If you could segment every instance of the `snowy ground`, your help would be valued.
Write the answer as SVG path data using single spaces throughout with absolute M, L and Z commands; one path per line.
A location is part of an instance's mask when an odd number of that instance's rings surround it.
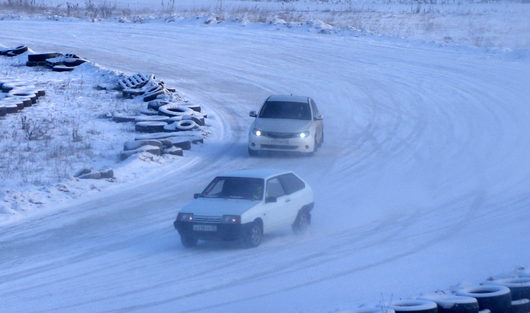
M 530 63 L 526 53 L 492 52 L 470 48 L 454 48 L 396 40 L 344 34 L 321 34 L 290 29 L 277 31 L 269 27 L 241 27 L 233 25 L 161 24 L 123 24 L 68 22 L 22 21 L 2 21 L 0 26 L 13 32 L 0 34 L 0 42 L 7 44 L 24 42 L 39 50 L 73 50 L 113 70 L 154 72 L 171 79 L 178 88 L 213 112 L 213 133 L 206 146 L 182 162 L 136 184 L 117 186 L 99 195 L 62 206 L 53 214 L 32 218 L 3 227 L 0 237 L 0 296 L 3 310 L 10 312 L 298 312 L 332 312 L 362 304 L 374 304 L 448 287 L 463 281 L 476 282 L 529 261 L 530 177 L 528 122 L 530 115 L 528 82 Z M 194 250 L 183 249 L 171 224 L 178 210 L 218 172 L 255 166 L 293 169 L 308 181 L 317 194 L 312 233 L 300 239 L 284 232 L 270 237 L 257 249 L 241 250 L 229 244 L 207 243 Z M 270 93 L 292 93 L 313 96 L 325 116 L 326 144 L 313 158 L 247 158 L 245 145 L 250 112 Z

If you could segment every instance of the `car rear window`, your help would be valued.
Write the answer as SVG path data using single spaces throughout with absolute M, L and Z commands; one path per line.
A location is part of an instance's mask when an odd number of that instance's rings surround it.
M 305 188 L 305 185 L 303 181 L 302 181 L 292 173 L 288 173 L 290 174 L 286 174 L 279 176 L 280 181 L 283 186 L 286 193 L 286 194 L 290 194 L 303 189 Z

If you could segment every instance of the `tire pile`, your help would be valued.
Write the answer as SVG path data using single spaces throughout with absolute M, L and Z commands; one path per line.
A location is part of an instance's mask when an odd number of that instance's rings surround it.
M 386 306 L 370 307 L 362 307 L 348 312 L 363 313 L 530 313 L 530 274 L 521 273 L 507 278 L 497 279 L 492 278 L 479 285 L 459 288 L 448 292 L 439 292 L 414 299 L 395 301 Z
M 24 45 L 22 45 L 14 48 L 0 49 L 0 55 L 6 56 L 9 57 L 13 57 L 21 54 L 28 51 L 28 47 Z
M 167 154 L 183 156 L 182 150 L 189 150 L 192 143 L 202 143 L 202 137 L 190 140 L 183 140 L 181 135 L 185 132 L 197 130 L 200 126 L 204 126 L 207 115 L 202 112 L 201 106 L 182 101 L 175 93 L 175 89 L 166 87 L 163 81 L 157 80 L 155 75 L 135 74 L 131 76 L 122 76 L 119 80 L 118 84 L 124 98 L 134 98 L 141 97 L 147 108 L 141 110 L 141 115 L 132 116 L 116 114 L 112 116 L 113 121 L 120 123 L 125 122 L 135 122 L 135 131 L 143 133 L 150 133 L 151 135 L 138 137 L 134 142 L 125 142 L 123 151 L 120 157 L 123 161 L 132 155 L 142 152 L 146 152 L 156 155 Z
M 0 117 L 4 116 L 8 114 L 16 113 L 25 108 L 36 104 L 39 98 L 40 97 L 45 95 L 45 90 L 37 88 L 35 86 L 22 81 L 4 81 L 0 80 L 0 101 Z
M 67 72 L 72 71 L 78 66 L 86 62 L 86 60 L 74 54 L 50 53 L 42 53 L 40 54 L 28 54 L 28 60 L 26 66 L 30 67 L 39 66 L 43 66 L 49 68 L 53 71 L 58 72 Z

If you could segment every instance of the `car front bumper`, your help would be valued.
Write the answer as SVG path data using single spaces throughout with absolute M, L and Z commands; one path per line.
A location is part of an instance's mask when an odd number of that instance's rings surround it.
M 309 136 L 305 138 L 289 138 L 285 139 L 273 138 L 262 135 L 263 136 L 257 136 L 250 134 L 249 138 L 248 149 L 256 151 L 281 151 L 304 152 L 310 152 L 314 151 L 314 140 L 313 136 Z
M 244 224 L 237 224 L 215 223 L 201 223 L 181 221 L 174 221 L 174 226 L 181 236 L 190 236 L 197 239 L 206 240 L 220 240 L 231 241 L 240 239 L 244 232 L 249 227 L 250 223 Z M 194 225 L 199 225 L 203 230 L 199 230 Z M 213 226 L 216 230 L 211 230 Z M 206 228 L 210 230 L 204 230 Z

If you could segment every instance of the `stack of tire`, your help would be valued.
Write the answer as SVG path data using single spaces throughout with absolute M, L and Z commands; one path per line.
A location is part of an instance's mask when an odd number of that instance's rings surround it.
M 67 72 L 72 71 L 78 66 L 86 62 L 86 60 L 74 54 L 50 53 L 42 53 L 38 54 L 32 54 L 28 55 L 28 60 L 26 64 L 28 67 L 41 66 L 47 67 L 56 72 Z
M 402 300 L 397 301 L 385 306 L 373 308 L 360 308 L 347 312 L 364 313 L 455 313 L 530 313 L 530 276 L 520 275 L 499 279 L 491 279 L 479 285 L 460 288 L 451 292 L 445 292 L 422 296 L 416 299 Z
M 154 75 L 134 74 L 134 75 L 121 77 L 119 81 L 119 86 L 125 98 L 142 97 L 144 102 L 147 102 L 147 107 L 141 111 L 142 115 L 138 116 L 114 115 L 113 120 L 117 122 L 135 122 L 135 130 L 139 132 L 150 133 L 191 131 L 205 125 L 205 119 L 207 115 L 203 113 L 201 107 L 197 105 L 183 101 L 177 101 L 174 94 L 175 90 L 165 86 L 164 82 L 157 80 Z
M 34 86 L 21 81 L 0 81 L 0 90 L 2 93 L 2 97 L 0 97 L 0 117 L 12 113 L 16 113 L 25 108 L 31 106 L 37 102 L 40 97 L 45 95 L 45 91 Z
M 2 49 L 0 47 L 0 55 L 6 56 L 9 57 L 13 57 L 19 55 L 28 51 L 28 47 L 24 45 L 23 45 L 12 48 Z

